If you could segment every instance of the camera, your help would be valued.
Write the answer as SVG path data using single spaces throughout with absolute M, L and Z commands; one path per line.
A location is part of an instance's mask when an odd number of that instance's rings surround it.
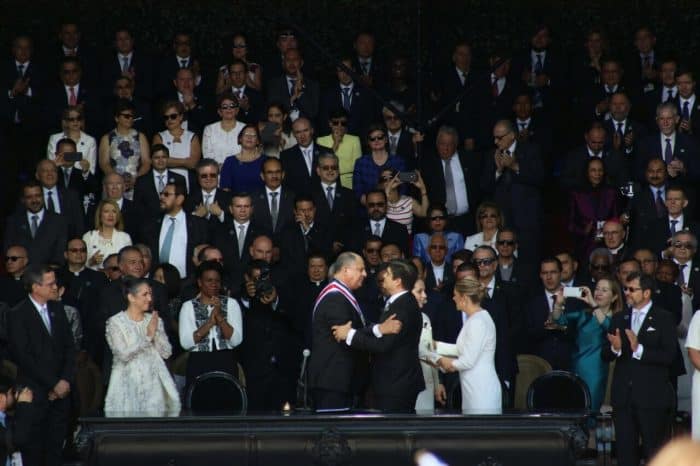
M 403 183 L 411 183 L 416 182 L 418 178 L 416 172 L 412 171 L 403 171 L 398 173 L 398 180 Z
M 255 297 L 259 299 L 264 296 L 270 294 L 274 290 L 274 286 L 272 283 L 270 273 L 270 267 L 266 265 L 266 266 L 260 268 L 260 274 L 255 281 Z

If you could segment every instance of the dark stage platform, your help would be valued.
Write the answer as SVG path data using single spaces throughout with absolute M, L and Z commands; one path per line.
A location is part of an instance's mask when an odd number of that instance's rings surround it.
M 553 466 L 574 464 L 576 452 L 585 447 L 584 414 L 507 414 L 494 416 L 446 414 L 430 415 L 388 415 L 355 413 L 340 415 L 320 415 L 292 413 L 285 415 L 209 416 L 183 415 L 176 417 L 149 418 L 141 417 L 91 417 L 82 419 L 78 445 L 88 465 L 111 466 L 169 465 L 176 466 L 229 466 L 233 465 L 262 466 L 348 465 L 371 466 L 411 465 L 413 452 L 421 448 L 434 452 L 452 466 L 466 465 L 501 466 Z

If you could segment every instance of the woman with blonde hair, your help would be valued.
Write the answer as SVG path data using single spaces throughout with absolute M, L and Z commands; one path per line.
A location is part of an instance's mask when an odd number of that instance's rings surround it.
M 59 167 L 68 167 L 72 165 L 75 169 L 83 171 L 85 173 L 89 172 L 94 176 L 97 164 L 97 144 L 95 138 L 89 135 L 83 131 L 85 124 L 83 112 L 81 108 L 76 106 L 68 106 L 63 112 L 61 121 L 62 131 L 51 135 L 47 145 L 47 159 L 54 160 Z M 75 143 L 77 152 L 83 153 L 80 161 L 72 163 L 57 159 L 56 155 L 58 147 L 58 142 L 65 138 L 72 139 Z
M 455 346 L 442 343 L 438 349 L 441 354 L 449 354 L 457 357 L 442 356 L 436 361 L 440 368 L 446 372 L 459 372 L 462 402 L 462 411 L 467 414 L 502 414 L 502 397 L 501 386 L 495 367 L 496 333 L 495 325 L 489 313 L 481 307 L 481 302 L 485 295 L 485 288 L 475 279 L 465 277 L 455 283 L 453 299 L 458 310 L 466 314 L 467 318 L 457 338 Z
M 476 216 L 476 225 L 477 233 L 467 237 L 464 244 L 464 249 L 474 251 L 478 246 L 487 245 L 496 250 L 496 241 L 499 229 L 505 227 L 505 218 L 499 206 L 493 202 L 487 201 L 480 204 L 477 209 Z
M 124 225 L 123 218 L 118 205 L 115 201 L 109 200 L 102 200 L 97 208 L 95 215 L 95 229 L 85 233 L 82 238 L 86 244 L 87 250 L 87 266 L 95 271 L 101 268 L 104 258 L 112 254 L 118 253 L 124 246 L 132 245 L 132 241 L 130 235 L 123 231 Z

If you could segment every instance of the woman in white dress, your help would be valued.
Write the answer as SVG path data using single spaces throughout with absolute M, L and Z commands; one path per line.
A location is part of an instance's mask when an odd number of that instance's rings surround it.
M 426 411 L 434 411 L 435 403 L 436 391 L 439 385 L 438 369 L 432 365 L 430 356 L 433 350 L 433 336 L 431 322 L 430 318 L 422 311 L 422 328 L 419 343 L 419 357 L 422 371 L 425 383 L 425 389 L 419 393 L 416 402 L 415 408 L 417 412 Z M 415 283 L 412 292 L 417 302 L 420 309 L 422 309 L 426 303 L 428 298 L 426 293 L 424 280 L 418 278 Z
M 202 156 L 200 140 L 196 134 L 189 130 L 183 127 L 185 108 L 181 102 L 174 100 L 165 102 L 162 107 L 162 115 L 165 123 L 166 129 L 158 133 L 153 136 L 153 144 L 163 144 L 169 149 L 170 153 L 168 160 L 168 168 L 174 172 L 179 174 L 185 177 L 188 193 L 190 188 L 189 170 L 194 170 L 198 161 L 200 160 Z
M 56 160 L 57 144 L 61 139 L 68 138 L 75 142 L 77 151 L 82 153 L 82 160 L 72 164 L 74 169 L 87 173 L 87 171 L 94 175 L 97 163 L 97 144 L 95 138 L 82 131 L 84 128 L 84 117 L 81 108 L 76 106 L 69 106 L 64 111 L 62 117 L 62 127 L 63 131 L 51 135 L 47 145 L 47 159 L 56 161 L 57 166 L 70 166 L 72 163 L 66 163 L 61 160 Z
M 106 323 L 106 339 L 113 354 L 113 361 L 110 381 L 105 401 L 105 414 L 110 415 L 145 415 L 154 416 L 178 414 L 181 406 L 180 399 L 174 382 L 163 360 L 171 355 L 171 346 L 157 311 L 147 312 L 152 304 L 152 291 L 146 279 L 125 279 L 125 294 L 129 304 L 127 309 L 111 317 Z
M 220 167 L 228 156 L 238 154 L 241 150 L 238 140 L 239 134 L 246 124 L 236 120 L 239 109 L 239 103 L 237 98 L 229 91 L 222 94 L 217 97 L 217 112 L 221 119 L 220 121 L 208 125 L 204 128 L 202 144 L 202 152 L 204 157 L 213 159 L 218 162 Z
M 132 241 L 129 234 L 123 231 L 124 227 L 123 219 L 118 205 L 115 201 L 109 200 L 102 200 L 97 208 L 95 215 L 95 229 L 87 232 L 83 236 L 82 240 L 86 243 L 87 251 L 87 266 L 94 270 L 99 270 L 102 268 L 103 260 L 110 255 L 118 253 L 123 247 L 131 245 Z
M 695 312 L 690 322 L 686 339 L 685 346 L 688 352 L 688 357 L 694 368 L 692 378 L 692 396 L 691 400 L 692 410 L 691 414 L 692 424 L 692 436 L 694 440 L 700 440 L 700 312 Z
M 458 310 L 467 314 L 467 319 L 458 336 L 455 347 L 457 358 L 447 357 L 442 357 L 436 361 L 441 369 L 447 372 L 459 371 L 462 400 L 462 411 L 466 414 L 502 414 L 502 404 L 501 385 L 496 372 L 494 359 L 496 347 L 496 335 L 495 326 L 488 312 L 480 307 L 480 303 L 485 293 L 484 289 L 477 280 L 470 278 L 462 278 L 455 283 L 453 299 Z
M 505 220 L 503 215 L 497 204 L 487 201 L 479 205 L 476 214 L 476 221 L 477 233 L 469 236 L 465 239 L 464 249 L 474 251 L 478 246 L 487 245 L 496 250 L 496 239 L 498 234 L 498 230 L 504 226 Z

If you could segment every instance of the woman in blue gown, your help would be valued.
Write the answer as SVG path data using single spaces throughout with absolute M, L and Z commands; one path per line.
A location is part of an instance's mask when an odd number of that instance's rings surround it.
M 609 364 L 601 359 L 601 352 L 603 345 L 608 344 L 606 337 L 612 314 L 622 310 L 622 296 L 619 284 L 613 278 L 607 277 L 599 279 L 593 293 L 586 287 L 581 287 L 582 295 L 580 299 L 587 306 L 580 309 L 564 313 L 563 308 L 564 299 L 561 291 L 557 297 L 557 301 L 552 314 L 552 319 L 560 325 L 575 326 L 577 348 L 573 355 L 572 365 L 574 372 L 582 378 L 588 386 L 591 396 L 591 408 L 593 413 L 597 413 L 600 409 L 605 394 Z

